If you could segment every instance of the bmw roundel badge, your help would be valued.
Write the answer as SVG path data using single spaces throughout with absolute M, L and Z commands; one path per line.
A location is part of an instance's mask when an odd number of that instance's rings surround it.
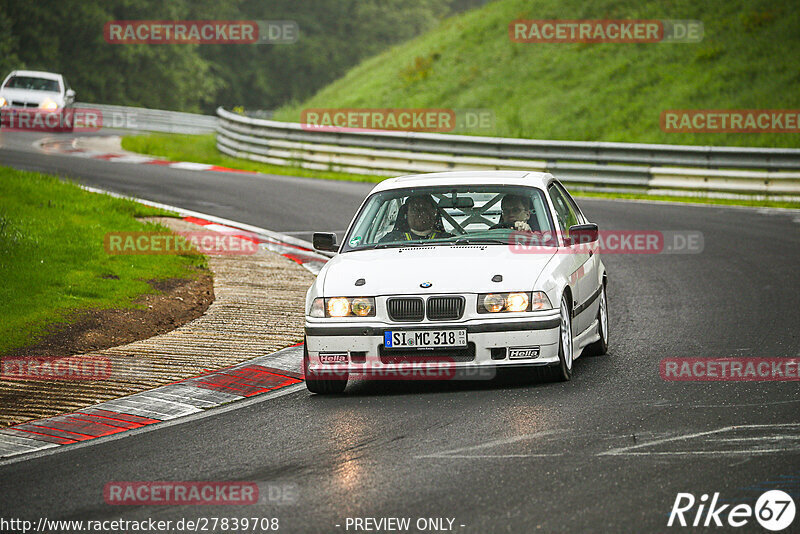
M 428 282 L 424 282 L 420 284 L 421 289 L 422 288 L 428 288 L 432 287 L 432 283 Z

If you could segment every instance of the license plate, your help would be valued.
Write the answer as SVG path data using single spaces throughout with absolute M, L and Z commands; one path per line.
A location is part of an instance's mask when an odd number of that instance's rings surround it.
M 438 348 L 467 347 L 467 342 L 466 329 L 458 330 L 419 330 L 385 331 L 384 347 L 388 348 Z

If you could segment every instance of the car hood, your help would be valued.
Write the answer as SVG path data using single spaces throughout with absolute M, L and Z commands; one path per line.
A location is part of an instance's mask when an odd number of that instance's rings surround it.
M 58 92 L 44 91 L 36 91 L 25 89 L 3 88 L 5 89 L 0 90 L 0 96 L 4 97 L 7 100 L 23 101 L 26 102 L 39 104 L 47 98 L 51 99 L 55 102 L 60 104 L 63 100 L 61 94 Z
M 556 250 L 533 254 L 513 253 L 509 247 L 501 245 L 468 245 L 464 246 L 435 246 L 396 248 L 350 252 L 336 256 L 327 263 L 321 274 L 323 279 L 323 296 L 339 296 L 444 293 L 469 293 L 534 290 L 533 284 Z M 502 275 L 502 282 L 493 282 L 492 278 L 497 274 Z M 363 286 L 356 286 L 355 281 L 362 278 L 366 281 Z M 424 283 L 430 283 L 431 287 L 427 289 L 420 287 Z

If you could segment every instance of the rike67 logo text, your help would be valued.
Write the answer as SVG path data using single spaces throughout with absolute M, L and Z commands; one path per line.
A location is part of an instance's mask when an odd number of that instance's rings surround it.
M 714 493 L 709 502 L 709 494 L 703 494 L 698 501 L 692 493 L 678 493 L 669 516 L 667 526 L 698 527 L 742 527 L 749 524 L 754 520 L 762 527 L 770 531 L 781 531 L 792 525 L 796 512 L 795 503 L 790 495 L 780 490 L 771 490 L 762 494 L 757 500 L 754 507 L 747 503 L 732 504 L 719 504 L 719 493 Z

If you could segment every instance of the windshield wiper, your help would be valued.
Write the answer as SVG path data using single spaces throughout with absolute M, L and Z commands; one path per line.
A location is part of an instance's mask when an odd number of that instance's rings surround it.
M 417 247 L 424 246 L 428 246 L 444 244 L 450 244 L 446 241 L 413 241 L 411 242 L 398 242 L 380 243 L 375 245 L 370 249 L 397 248 Z
M 467 238 L 463 237 L 455 240 L 456 241 L 449 243 L 452 245 L 458 245 L 481 244 L 500 244 L 505 245 L 510 243 L 507 239 L 491 238 Z

